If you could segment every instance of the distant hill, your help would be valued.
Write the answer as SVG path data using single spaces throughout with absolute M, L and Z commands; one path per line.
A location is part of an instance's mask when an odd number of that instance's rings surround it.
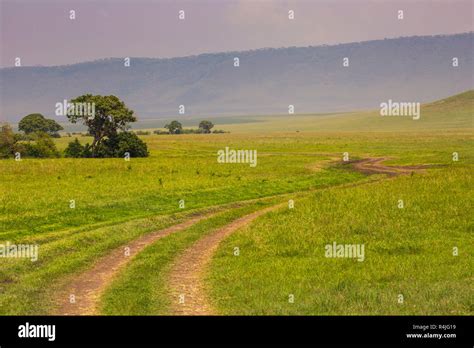
M 462 93 L 429 103 L 424 106 L 426 110 L 437 110 L 441 111 L 443 109 L 452 110 L 460 108 L 464 109 L 465 107 L 470 108 L 471 112 L 474 112 L 474 90 L 469 90 Z M 474 114 L 470 115 L 474 118 Z
M 405 132 L 442 131 L 471 132 L 474 127 L 474 89 L 459 94 L 433 102 L 421 105 L 420 117 L 417 121 L 410 117 L 382 117 L 379 110 L 322 115 L 318 114 L 299 115 L 279 117 L 258 116 L 251 118 L 252 122 L 229 125 L 222 125 L 223 129 L 233 132 L 260 132 L 267 131 L 292 132 L 297 131 L 304 132 L 327 131 L 348 132 L 352 131 L 359 132 Z
M 295 113 L 312 113 L 348 111 L 377 108 L 380 103 L 389 99 L 403 101 L 428 102 L 474 88 L 473 75 L 473 52 L 474 32 L 455 35 L 416 37 L 380 40 L 329 46 L 269 49 L 240 52 L 220 53 L 169 59 L 131 58 L 131 67 L 125 68 L 122 57 L 64 66 L 52 67 L 28 67 L 0 69 L 0 119 L 14 122 L 28 113 L 39 112 L 53 118 L 55 103 L 86 93 L 117 95 L 132 108 L 140 119 L 178 117 L 178 105 L 185 104 L 186 116 L 204 116 L 279 114 L 287 113 L 289 104 L 295 105 Z M 459 67 L 452 67 L 453 56 L 459 58 Z M 343 67 L 343 57 L 349 57 L 349 67 Z M 234 67 L 234 57 L 239 57 L 240 67 Z

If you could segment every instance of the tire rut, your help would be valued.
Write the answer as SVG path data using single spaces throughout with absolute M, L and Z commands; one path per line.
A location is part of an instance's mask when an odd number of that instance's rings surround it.
M 203 278 L 208 265 L 221 241 L 238 229 L 250 223 L 258 217 L 264 214 L 284 206 L 284 204 L 279 204 L 252 213 L 239 218 L 200 239 L 177 258 L 171 269 L 168 284 L 170 296 L 173 300 L 172 305 L 172 311 L 173 315 L 213 315 L 217 314 L 215 310 L 212 306 L 206 293 Z
M 205 274 L 211 260 L 221 241 L 240 228 L 250 223 L 258 217 L 266 213 L 277 209 L 285 205 L 279 204 L 247 215 L 237 219 L 225 226 L 202 238 L 189 248 L 184 251 L 175 261 L 170 272 L 168 283 L 170 297 L 172 300 L 171 310 L 173 315 L 214 315 L 218 314 L 213 306 L 206 292 L 204 281 Z M 389 158 L 383 158 L 366 158 L 362 160 L 347 162 L 352 165 L 353 170 L 367 174 L 385 174 L 391 177 L 402 175 L 407 175 L 431 166 L 386 166 L 381 163 Z M 355 183 L 346 186 L 358 186 L 367 183 Z
M 55 314 L 60 315 L 98 315 L 98 305 L 100 297 L 118 272 L 136 255 L 146 247 L 159 239 L 176 232 L 181 231 L 195 224 L 200 221 L 213 215 L 213 213 L 195 216 L 185 221 L 161 230 L 144 235 L 134 240 L 127 244 L 117 248 L 98 260 L 93 267 L 75 277 L 67 287 L 61 291 L 62 295 Z M 75 301 L 71 303 L 70 296 L 73 295 Z M 126 246 L 128 252 L 126 256 L 125 251 Z

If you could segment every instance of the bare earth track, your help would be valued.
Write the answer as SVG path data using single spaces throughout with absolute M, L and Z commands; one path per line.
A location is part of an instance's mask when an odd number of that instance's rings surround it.
M 433 167 L 429 165 L 405 166 L 386 166 L 381 163 L 389 159 L 390 158 L 367 158 L 365 159 L 349 162 L 347 163 L 352 164 L 354 170 L 362 173 L 369 174 L 385 174 L 389 176 L 396 176 L 405 174 L 405 175 L 422 170 L 426 168 Z
M 209 263 L 220 242 L 238 229 L 250 223 L 258 217 L 266 213 L 281 208 L 283 203 L 251 213 L 240 218 L 202 238 L 180 255 L 173 264 L 169 277 L 168 289 L 173 302 L 172 309 L 174 315 L 211 315 L 216 313 L 209 301 L 204 287 L 203 278 Z M 195 216 L 186 221 L 172 226 L 143 236 L 125 245 L 114 250 L 107 255 L 98 260 L 92 268 L 74 278 L 64 291 L 55 314 L 62 315 L 97 315 L 99 299 L 114 277 L 131 259 L 146 247 L 161 238 L 173 233 L 181 231 L 212 215 L 214 215 L 210 213 Z M 385 174 L 391 177 L 404 174 L 409 174 L 428 167 L 429 166 L 385 166 L 381 163 L 388 158 L 368 158 L 362 160 L 347 162 L 355 170 L 367 174 Z M 69 295 L 74 295 L 76 303 L 71 303 Z M 129 247 L 129 256 L 125 255 L 125 247 Z
M 235 220 L 229 224 L 202 238 L 184 252 L 173 265 L 168 283 L 173 301 L 173 314 L 178 315 L 212 315 L 216 314 L 209 302 L 204 288 L 203 277 L 205 270 L 220 242 L 232 233 L 243 226 L 248 224 L 260 216 L 268 212 L 283 206 L 280 204 L 260 210 L 244 216 Z
M 197 215 L 183 222 L 161 230 L 147 234 L 125 245 L 114 250 L 110 253 L 97 261 L 94 267 L 81 274 L 70 283 L 64 293 L 59 304 L 59 308 L 56 314 L 61 315 L 94 315 L 99 314 L 97 306 L 99 298 L 118 272 L 130 259 L 141 251 L 146 247 L 159 239 L 171 234 L 185 229 L 208 217 L 213 214 L 206 215 Z M 76 301 L 71 304 L 70 295 L 74 295 Z M 129 249 L 127 255 L 125 253 L 127 246 Z
M 176 261 L 170 273 L 169 282 L 169 290 L 172 301 L 172 310 L 174 315 L 214 315 L 218 314 L 211 304 L 205 290 L 204 280 L 204 276 L 210 261 L 220 242 L 236 230 L 250 223 L 258 217 L 268 212 L 284 206 L 280 204 L 253 213 L 240 218 L 201 239 L 183 253 Z M 360 160 L 349 162 L 354 170 L 367 174 L 385 174 L 391 177 L 402 175 L 407 175 L 428 167 L 426 166 L 385 166 L 381 163 L 388 158 L 369 158 Z M 349 186 L 356 186 L 357 184 Z

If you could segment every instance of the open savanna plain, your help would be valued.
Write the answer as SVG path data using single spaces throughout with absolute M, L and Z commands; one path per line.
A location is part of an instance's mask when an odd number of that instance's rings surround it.
M 473 314 L 474 308 L 472 299 L 474 235 L 472 222 L 474 146 L 472 117 L 474 95 L 472 91 L 422 107 L 420 121 L 402 117 L 383 118 L 372 112 L 263 118 L 256 122 L 215 126 L 232 133 L 212 134 L 143 136 L 150 151 L 149 158 L 115 159 L 29 159 L 0 161 L 0 244 L 38 244 L 38 260 L 0 257 L 0 314 L 117 314 L 121 315 L 190 314 L 299 314 L 303 315 L 412 314 Z M 258 165 L 217 163 L 217 152 L 224 148 L 258 150 Z M 325 257 L 325 244 L 365 244 L 364 260 Z M 356 161 L 370 158 L 384 158 L 377 163 L 394 168 L 393 172 L 364 170 Z M 63 149 L 72 138 L 57 138 L 57 146 Z M 289 209 L 288 200 L 294 200 L 294 208 Z M 350 161 L 342 161 L 346 151 Z M 98 269 L 103 276 L 95 278 Z

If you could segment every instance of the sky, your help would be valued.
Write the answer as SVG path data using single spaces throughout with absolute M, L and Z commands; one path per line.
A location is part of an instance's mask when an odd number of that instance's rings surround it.
M 16 56 L 20 58 L 22 66 L 49 66 L 69 64 L 111 57 L 148 57 L 159 58 L 184 56 L 215 52 L 238 51 L 268 47 L 286 47 L 344 43 L 405 36 L 451 34 L 473 31 L 473 0 L 297 0 L 291 1 L 237 0 L 40 0 L 0 0 L 0 67 L 14 66 Z M 178 19 L 180 9 L 185 11 L 185 20 Z M 70 19 L 70 10 L 75 10 L 75 20 Z M 398 10 L 403 10 L 403 20 L 398 19 Z M 288 16 L 290 10 L 294 11 L 294 19 L 290 20 Z

